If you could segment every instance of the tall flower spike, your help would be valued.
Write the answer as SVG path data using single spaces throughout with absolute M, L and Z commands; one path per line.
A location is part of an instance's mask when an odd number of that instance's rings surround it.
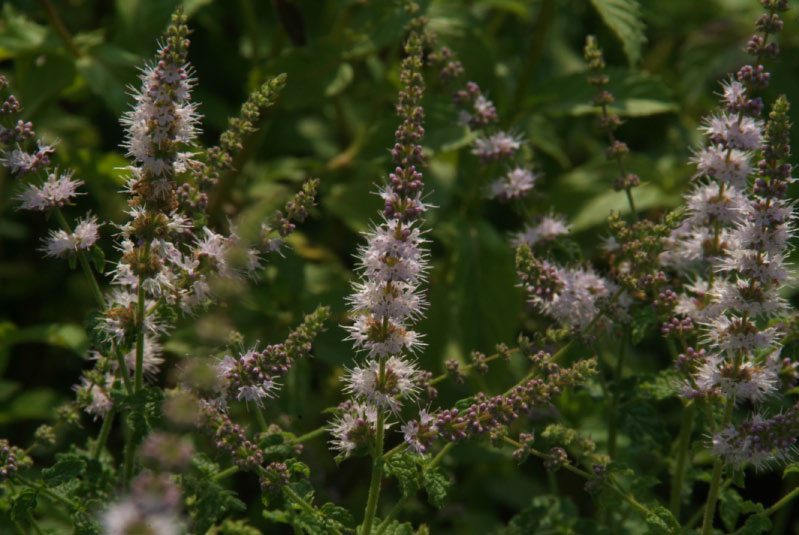
M 127 150 L 127 156 L 134 160 L 129 188 L 137 204 L 144 203 L 163 212 L 169 212 L 177 208 L 174 177 L 187 170 L 192 163 L 192 153 L 181 150 L 192 144 L 196 135 L 198 118 L 195 105 L 190 100 L 190 92 L 194 82 L 187 61 L 189 31 L 182 11 L 177 11 L 174 16 L 165 36 L 165 41 L 157 53 L 155 64 L 144 69 L 140 77 L 143 87 L 134 94 L 136 101 L 134 109 L 123 116 L 122 123 L 128 129 L 124 146 Z
M 367 243 L 358 250 L 358 269 L 361 280 L 353 283 L 353 294 L 347 299 L 354 322 L 347 329 L 356 349 L 367 352 L 366 361 L 353 367 L 345 380 L 347 392 L 359 400 L 355 414 L 348 410 L 330 428 L 334 436 L 331 446 L 346 456 L 353 452 L 358 444 L 354 437 L 371 428 L 369 415 L 374 414 L 373 420 L 381 438 L 385 425 L 385 411 L 398 412 L 402 406 L 402 400 L 415 398 L 422 377 L 414 362 L 402 355 L 414 351 L 422 345 L 421 336 L 411 327 L 421 316 L 426 304 L 420 288 L 428 268 L 419 217 L 428 207 L 422 200 L 423 186 L 421 170 L 424 164 L 420 141 L 424 132 L 423 126 L 424 112 L 421 104 L 424 82 L 421 74 L 423 46 L 421 36 L 412 31 L 406 44 L 400 77 L 402 84 L 396 108 L 401 123 L 396 132 L 392 156 L 396 167 L 379 193 L 384 202 L 383 220 L 366 234 Z

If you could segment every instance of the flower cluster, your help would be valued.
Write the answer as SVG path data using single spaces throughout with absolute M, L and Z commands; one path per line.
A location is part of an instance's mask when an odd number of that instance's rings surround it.
M 247 402 L 252 402 L 262 408 L 264 398 L 272 397 L 279 387 L 277 380 L 286 374 L 296 360 L 310 355 L 312 341 L 322 329 L 324 323 L 331 313 L 327 307 L 319 307 L 316 311 L 306 316 L 302 324 L 291 332 L 284 343 L 270 345 L 260 351 L 253 348 L 242 353 L 237 359 L 228 354 L 216 365 L 219 389 L 221 393 L 217 403 L 222 407 L 226 406 L 229 398 Z
M 378 192 L 384 201 L 383 221 L 367 233 L 367 243 L 360 248 L 358 256 L 362 280 L 353 284 L 353 294 L 347 299 L 355 322 L 346 328 L 355 347 L 366 352 L 368 359 L 349 370 L 345 382 L 345 390 L 360 402 L 345 410 L 331 429 L 334 437 L 331 445 L 346 456 L 353 451 L 357 442 L 347 437 L 359 435 L 352 430 L 368 427 L 369 416 L 375 409 L 396 412 L 401 408 L 403 399 L 414 398 L 419 390 L 420 374 L 415 364 L 403 354 L 415 352 L 422 344 L 421 335 L 412 329 L 412 324 L 420 318 L 427 303 L 419 291 L 428 267 L 419 217 L 428 208 L 421 199 L 423 184 L 419 169 L 423 164 L 422 149 L 419 143 L 424 131 L 422 125 L 424 113 L 420 103 L 424 86 L 421 70 L 423 42 L 420 36 L 414 31 L 407 40 L 400 78 L 403 86 L 399 94 L 397 113 L 402 121 L 396 132 L 392 155 L 396 168 L 389 176 L 388 184 Z
M 432 414 L 422 411 L 418 419 L 407 422 L 402 428 L 407 446 L 418 453 L 423 454 L 437 438 L 453 442 L 487 434 L 498 434 L 507 425 L 536 408 L 544 408 L 565 388 L 583 383 L 595 370 L 596 363 L 594 359 L 581 360 L 570 367 L 563 368 L 554 363 L 550 355 L 542 351 L 530 357 L 535 367 L 530 375 L 539 375 L 525 380 L 501 395 L 487 396 L 481 392 L 476 393 L 469 405 L 464 408 L 445 409 Z
M 777 12 L 785 9 L 784 3 L 767 1 L 763 4 L 770 11 L 756 23 L 760 33 L 751 39 L 747 49 L 756 59 L 755 65 L 747 65 L 722 84 L 721 109 L 705 119 L 702 129 L 708 143 L 692 158 L 697 168 L 694 189 L 686 197 L 687 217 L 669 236 L 669 247 L 661 256 L 662 263 L 690 276 L 695 280 L 676 299 L 675 311 L 703 327 L 702 353 L 692 350 L 691 357 L 681 364 L 690 373 L 682 392 L 688 398 L 721 394 L 730 407 L 741 399 L 758 403 L 773 395 L 780 386 L 780 375 L 783 365 L 779 350 L 782 333 L 770 323 L 787 309 L 779 291 L 789 277 L 785 261 L 794 231 L 792 204 L 784 199 L 787 186 L 792 180 L 787 132 L 790 126 L 787 117 L 789 104 L 783 95 L 774 102 L 767 123 L 760 119 L 763 101 L 751 93 L 767 86 L 771 77 L 760 62 L 765 57 L 773 57 L 778 49 L 775 43 L 767 44 L 768 38 L 779 31 L 782 25 Z M 779 440 L 766 439 L 761 446 L 752 444 L 766 437 L 759 433 L 770 427 L 772 420 L 757 414 L 738 424 L 733 422 L 728 409 L 722 428 L 713 436 L 713 453 L 722 456 L 726 462 L 739 465 L 748 461 L 759 465 L 769 458 L 782 458 L 792 446 Z M 778 426 L 783 417 L 778 415 L 774 421 Z

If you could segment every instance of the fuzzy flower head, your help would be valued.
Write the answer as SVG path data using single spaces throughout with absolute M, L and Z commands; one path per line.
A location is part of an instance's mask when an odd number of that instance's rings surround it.
M 79 222 L 72 233 L 70 234 L 63 230 L 51 231 L 42 249 L 46 257 L 64 258 L 77 253 L 78 251 L 90 249 L 96 243 L 99 238 L 99 234 L 98 230 L 101 225 L 97 223 L 96 216 L 87 216 Z
M 438 433 L 437 418 L 424 409 L 420 411 L 418 419 L 409 421 L 401 427 L 405 442 L 409 449 L 420 455 L 425 454 L 430 444 L 436 437 Z
M 526 197 L 528 191 L 532 189 L 539 176 L 527 169 L 516 167 L 510 171 L 504 176 L 490 183 L 489 198 L 495 198 L 504 201 Z
M 345 390 L 357 398 L 365 400 L 373 405 L 396 412 L 402 407 L 402 399 L 414 399 L 418 393 L 419 389 L 420 373 L 414 362 L 402 358 L 393 356 L 385 360 L 383 378 L 381 382 L 380 377 L 380 363 L 373 359 L 369 360 L 362 366 L 355 366 L 348 374 L 345 380 L 346 384 Z
M 524 231 L 516 234 L 512 240 L 513 247 L 518 247 L 523 244 L 531 248 L 538 244 L 552 242 L 559 236 L 568 234 L 569 228 L 564 217 L 557 215 L 546 215 L 535 225 L 527 225 Z
M 737 189 L 733 187 L 726 187 L 722 193 L 719 184 L 715 182 L 696 185 L 685 198 L 687 210 L 690 216 L 691 223 L 695 226 L 706 226 L 712 223 L 718 222 L 725 225 L 738 222 L 748 203 L 746 197 Z
M 697 172 L 695 177 L 707 176 L 742 190 L 747 189 L 747 181 L 752 172 L 749 153 L 736 149 L 728 149 L 719 144 L 715 144 L 698 151 L 692 160 L 697 166 Z
M 754 151 L 759 149 L 762 140 L 763 122 L 749 116 L 744 116 L 739 119 L 737 115 L 732 115 L 728 113 L 722 113 L 718 115 L 712 115 L 706 118 L 701 129 L 708 137 L 711 142 L 721 144 L 730 149 L 738 149 L 744 151 Z
M 23 209 L 43 212 L 55 207 L 62 207 L 70 203 L 75 196 L 82 194 L 77 192 L 77 189 L 84 181 L 72 179 L 73 172 L 61 173 L 55 171 L 48 174 L 47 178 L 44 183 L 39 186 L 31 184 L 16 198 L 22 202 L 20 208 Z
M 474 142 L 474 147 L 471 152 L 484 161 L 499 160 L 513 156 L 520 147 L 523 139 L 503 131 L 500 131 L 488 137 L 478 137 Z
M 420 246 L 426 241 L 421 237 L 421 232 L 418 228 L 403 226 L 395 220 L 390 220 L 367 233 L 367 245 L 362 247 L 359 252 L 359 259 L 364 278 L 370 280 L 383 282 L 398 281 L 415 284 L 423 280 L 427 267 L 427 261 L 426 254 Z
M 733 396 L 736 401 L 747 400 L 755 403 L 763 400 L 776 391 L 779 368 L 777 359 L 770 356 L 759 362 L 748 359 L 736 368 L 732 362 L 718 354 L 713 354 L 706 357 L 698 369 L 695 378 L 697 387 L 703 392 L 711 392 L 718 389 L 726 396 Z
M 332 436 L 330 443 L 331 448 L 336 451 L 343 457 L 348 457 L 358 450 L 367 446 L 372 443 L 376 432 L 377 410 L 374 406 L 362 403 L 347 401 L 340 408 L 340 415 L 335 419 L 330 428 L 330 432 Z

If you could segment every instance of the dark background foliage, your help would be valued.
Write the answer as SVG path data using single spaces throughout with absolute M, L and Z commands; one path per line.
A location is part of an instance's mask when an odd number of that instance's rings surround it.
M 191 0 L 184 2 L 193 32 L 190 56 L 198 80 L 194 96 L 204 116 L 202 142 L 211 146 L 251 90 L 270 76 L 285 72 L 289 79 L 280 104 L 245 149 L 248 156 L 212 215 L 221 227 L 232 221 L 250 229 L 288 198 L 308 176 L 321 178 L 319 205 L 291 239 L 283 257 L 273 257 L 257 285 L 222 285 L 219 305 L 184 322 L 166 343 L 168 371 L 187 359 L 216 352 L 236 330 L 248 343 L 276 341 L 319 303 L 332 306 L 335 318 L 315 346 L 315 359 L 300 363 L 286 378 L 286 387 L 267 415 L 297 435 L 323 424 L 321 410 L 342 400 L 338 378 L 355 356 L 341 329 L 359 235 L 377 216 L 381 201 L 372 194 L 389 171 L 401 45 L 409 17 L 396 0 L 223 1 Z M 605 24 L 596 6 L 635 3 L 598 1 L 433 0 L 421 3 L 432 30 L 461 57 L 468 80 L 476 81 L 497 105 L 502 125 L 528 139 L 526 158 L 545 174 L 525 211 L 566 213 L 584 255 L 600 260 L 594 250 L 610 210 L 626 210 L 625 194 L 612 191 L 612 163 L 604 159 L 605 142 L 593 127 L 592 90 L 585 81 L 582 49 L 586 33 L 596 34 L 606 54 L 618 111 L 627 122 L 617 133 L 633 150 L 629 166 L 645 183 L 635 191 L 637 206 L 652 219 L 677 205 L 694 169 L 687 162 L 699 141 L 696 126 L 714 104 L 719 82 L 746 61 L 743 48 L 760 8 L 753 0 L 647 0 L 627 24 Z M 122 130 L 117 119 L 130 105 L 129 86 L 137 84 L 137 67 L 154 53 L 157 40 L 177 2 L 170 0 L 9 0 L 0 11 L 0 73 L 7 75 L 38 133 L 59 141 L 56 162 L 74 169 L 89 193 L 68 211 L 76 216 L 90 210 L 107 222 L 100 232 L 109 239 L 124 219 Z M 427 227 L 433 267 L 429 283 L 430 311 L 420 325 L 427 345 L 419 358 L 422 366 L 438 375 L 446 358 L 467 361 L 471 350 L 490 352 L 499 341 L 512 344 L 520 330 L 539 328 L 517 288 L 508 233 L 521 227 L 523 218 L 505 207 L 479 198 L 486 181 L 466 147 L 471 138 L 457 122 L 449 91 L 430 70 L 426 99 L 427 201 L 439 207 L 429 213 Z M 82 274 L 60 261 L 42 258 L 39 241 L 53 225 L 36 214 L 15 211 L 16 184 L 0 171 L 0 435 L 24 446 L 37 425 L 52 418 L 55 407 L 70 398 L 92 338 L 85 325 L 94 305 Z M 564 473 L 548 478 L 539 462 L 516 465 L 507 451 L 471 443 L 457 449 L 445 466 L 455 482 L 445 507 L 433 516 L 422 500 L 409 503 L 406 518 L 430 523 L 435 532 L 484 533 L 504 524 L 513 513 L 539 500 L 530 514 L 547 510 L 547 522 L 569 524 L 573 514 L 535 497 L 558 487 L 586 516 L 596 507 L 578 480 Z M 669 470 L 662 454 L 678 427 L 676 403 L 637 399 L 629 404 L 621 443 L 629 464 L 662 479 Z M 303 453 L 320 493 L 359 512 L 365 499 L 368 464 L 360 458 L 335 467 L 323 439 L 317 439 Z M 799 35 L 796 12 L 787 12 L 780 59 L 768 67 L 774 75 L 765 102 L 784 92 L 795 99 L 799 67 Z M 557 410 L 602 445 L 604 425 L 595 407 L 598 390 L 590 388 L 562 397 Z M 522 363 L 512 362 L 460 385 L 444 384 L 436 404 L 449 405 L 474 389 L 501 392 L 517 378 Z M 631 371 L 653 373 L 670 363 L 655 330 L 627 358 Z M 751 474 L 745 494 L 771 504 L 782 485 L 779 475 Z M 233 481 L 247 502 L 257 495 L 257 483 L 244 474 Z M 85 429 L 67 430 L 64 441 L 95 433 L 98 424 L 84 418 Z M 599 346 L 600 360 L 617 349 L 609 340 Z M 667 496 L 664 484 L 640 492 Z M 389 485 L 384 503 L 390 504 L 399 490 Z M 694 494 L 700 504 L 706 487 L 698 484 Z M 167 371 L 159 381 L 168 386 L 175 376 Z M 48 465 L 52 458 L 43 451 L 36 460 Z M 112 263 L 117 253 L 107 246 L 105 253 Z M 597 349 L 582 348 L 582 357 Z

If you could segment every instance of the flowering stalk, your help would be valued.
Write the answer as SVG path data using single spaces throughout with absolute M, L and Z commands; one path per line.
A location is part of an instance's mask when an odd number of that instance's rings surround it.
M 596 38 L 590 34 L 586 39 L 586 44 L 584 50 L 584 56 L 589 65 L 589 69 L 595 73 L 588 77 L 589 83 L 597 88 L 597 94 L 594 100 L 594 104 L 600 107 L 602 116 L 599 120 L 599 127 L 606 132 L 609 143 L 606 156 L 615 160 L 619 170 L 619 175 L 612 184 L 615 190 L 624 190 L 629 204 L 633 221 L 637 221 L 638 217 L 631 190 L 640 184 L 640 179 L 636 174 L 626 172 L 623 161 L 623 155 L 629 152 L 627 145 L 615 138 L 614 131 L 623 123 L 617 114 L 609 115 L 607 106 L 615 101 L 613 95 L 604 88 L 609 82 L 609 76 L 601 72 L 605 67 L 602 49 L 598 45 Z

